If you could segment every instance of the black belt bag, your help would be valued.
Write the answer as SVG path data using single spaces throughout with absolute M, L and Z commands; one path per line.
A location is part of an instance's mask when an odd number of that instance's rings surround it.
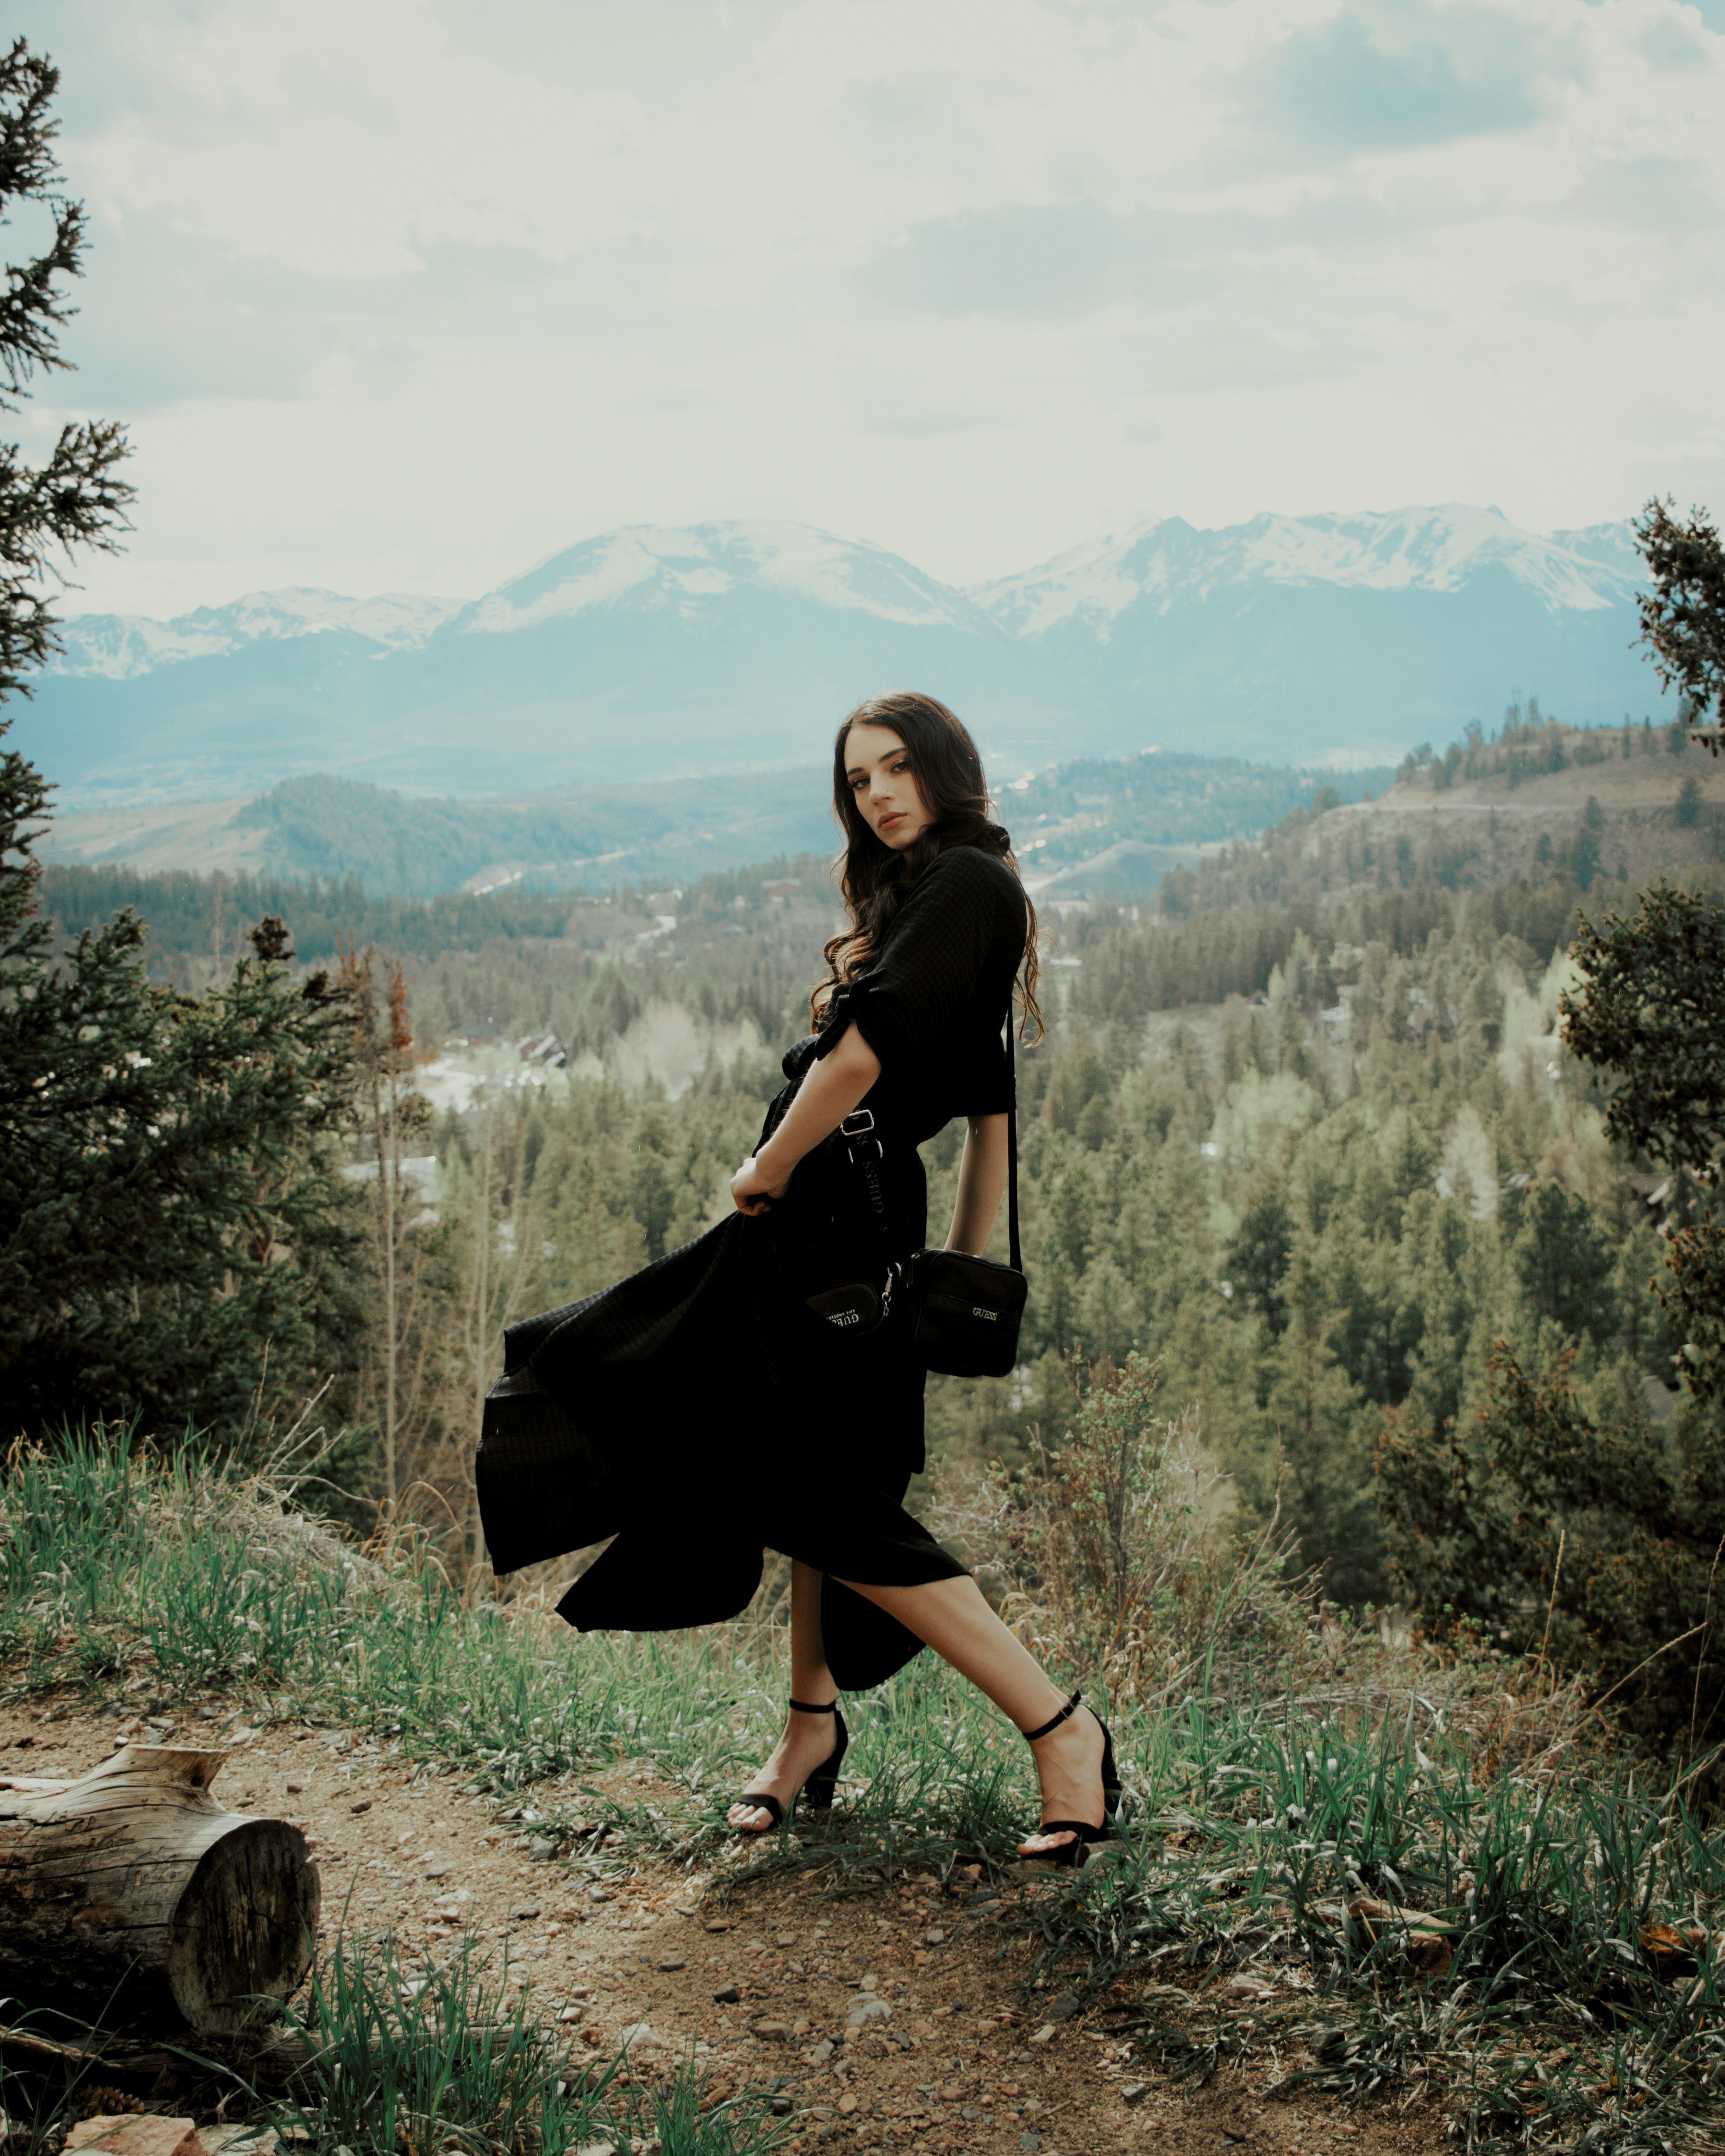
M 1018 1208 L 1015 1092 L 1011 1018 L 1009 1011 L 1007 1048 L 1014 1101 L 1008 1115 L 1009 1265 L 943 1248 L 920 1250 L 911 1258 L 907 1289 L 916 1353 L 932 1372 L 968 1377 L 1006 1375 L 1014 1368 L 1028 1282 L 1022 1269 Z

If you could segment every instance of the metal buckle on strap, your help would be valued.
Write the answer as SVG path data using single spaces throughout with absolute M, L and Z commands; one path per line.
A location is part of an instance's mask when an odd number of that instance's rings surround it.
M 844 1119 L 839 1127 L 840 1132 L 846 1137 L 861 1136 L 872 1132 L 875 1127 L 873 1113 L 863 1108 L 853 1111 Z

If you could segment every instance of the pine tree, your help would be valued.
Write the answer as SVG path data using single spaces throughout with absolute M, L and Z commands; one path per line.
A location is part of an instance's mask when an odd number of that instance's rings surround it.
M 127 449 L 123 431 L 112 422 L 94 420 L 64 427 L 45 465 L 32 466 L 17 444 L 0 444 L 0 699 L 28 690 L 27 676 L 55 649 L 54 624 L 45 586 L 78 547 L 114 551 L 133 490 L 116 475 Z M 21 264 L 7 264 L 0 307 L 0 411 L 16 411 L 37 373 L 68 370 L 70 363 L 58 353 L 59 329 L 75 312 L 64 296 L 68 281 L 82 274 L 86 222 L 83 206 L 63 195 L 53 148 L 59 127 L 50 116 L 59 72 L 19 38 L 0 61 L 0 218 L 9 222 L 21 203 L 46 213 L 51 224 L 50 243 L 39 255 Z
M 1430 1621 L 1469 1617 L 1519 1651 L 1548 1650 L 1557 1665 L 1586 1672 L 1622 1721 L 1661 1753 L 1697 1760 L 1725 1737 L 1725 1618 L 1716 1589 L 1725 1513 L 1725 1225 L 1714 1197 L 1725 1163 L 1725 1110 L 1716 1078 L 1725 1052 L 1725 911 L 1660 881 L 1644 894 L 1639 916 L 1584 925 L 1572 950 L 1584 983 L 1559 998 L 1566 1040 L 1607 1087 L 1606 1136 L 1670 1169 L 1674 1218 L 1660 1296 L 1667 1317 L 1682 1328 L 1683 1444 L 1673 1458 L 1638 1414 L 1600 1415 L 1571 1374 L 1581 1335 L 1604 1345 L 1620 1324 L 1613 1256 L 1584 1200 L 1545 1183 L 1535 1195 L 1512 1255 L 1527 1314 L 1559 1327 L 1569 1343 L 1534 1378 L 1502 1340 L 1492 1349 L 1489 1389 L 1469 1428 L 1451 1414 L 1423 1426 L 1392 1414 L 1378 1447 L 1378 1481 L 1392 1567 L 1401 1589 Z M 1706 1787 L 1716 1794 L 1725 1778 L 1715 1760 Z
M 355 1199 L 336 1142 L 352 1117 L 353 1024 L 351 1009 L 322 974 L 296 988 L 282 925 L 266 919 L 226 987 L 196 1000 L 151 983 L 141 958 L 145 927 L 127 911 L 56 956 L 46 923 L 32 917 L 0 942 L 0 1298 L 8 1318 L 0 1338 L 0 1383 L 16 1429 L 137 1412 L 158 1424 L 197 1421 L 229 1434 L 252 1414 L 315 1390 L 348 1356 L 357 1314 L 348 1282 Z M 12 893 L 28 881 L 28 839 L 0 787 L 0 844 L 23 857 Z
M 1672 504 L 1650 500 L 1635 529 L 1637 543 L 1648 564 L 1653 588 L 1637 600 L 1642 633 L 1663 685 L 1677 690 L 1693 706 L 1696 719 L 1725 724 L 1725 546 L 1714 523 L 1701 509 L 1693 510 L 1686 524 L 1676 516 Z M 1679 755 L 1686 745 L 1681 723 L 1668 734 L 1668 747 Z
M 142 960 L 145 927 L 127 910 L 59 952 L 39 905 L 37 858 L 50 788 L 32 764 L 9 750 L 0 755 L 0 1383 L 12 1430 L 133 1411 L 174 1425 L 190 1419 L 228 1429 L 320 1383 L 342 1356 L 357 1313 L 347 1284 L 354 1194 L 341 1178 L 337 1137 L 352 1115 L 354 1046 L 351 1001 L 321 974 L 296 987 L 282 924 L 264 920 L 227 985 L 196 1001 L 151 983 Z M 54 622 L 44 588 L 76 547 L 115 547 L 131 491 L 116 475 L 126 444 L 117 426 L 94 421 L 64 429 L 46 465 L 32 469 L 16 447 L 0 448 L 0 696 L 28 691 L 28 675 L 54 649 Z M 49 214 L 53 239 L 40 257 L 8 269 L 0 306 L 0 405 L 14 409 L 37 372 L 63 368 L 57 332 L 71 314 L 64 288 L 83 269 L 84 212 L 59 191 L 51 110 L 59 72 L 18 40 L 0 63 L 0 214 L 25 203 Z

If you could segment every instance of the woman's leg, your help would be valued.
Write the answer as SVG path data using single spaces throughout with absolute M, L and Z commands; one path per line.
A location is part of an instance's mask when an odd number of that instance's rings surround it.
M 820 1619 L 822 1573 L 793 1560 L 792 1581 L 791 1691 L 793 1698 L 818 1706 L 836 1700 L 837 1689 L 826 1662 Z M 788 1809 L 791 1796 L 829 1755 L 836 1741 L 835 1717 L 830 1714 L 810 1715 L 788 1712 L 785 1734 L 764 1768 L 752 1779 L 752 1788 L 776 1796 Z M 770 1827 L 772 1815 L 761 1807 L 743 1801 L 732 1805 L 727 1815 L 729 1825 L 750 1830 Z
M 1023 1732 L 1041 1726 L 1064 1706 L 1066 1699 L 985 1600 L 973 1578 L 967 1575 L 910 1587 L 881 1587 L 854 1581 L 844 1583 L 890 1614 L 977 1686 Z M 1081 1712 L 1069 1717 L 1034 1746 L 1045 1817 L 1080 1819 L 1096 1825 L 1103 1823 L 1101 1769 L 1104 1738 L 1095 1715 Z M 1019 1847 L 1022 1854 L 1038 1855 L 1075 1839 L 1069 1833 L 1029 1837 Z

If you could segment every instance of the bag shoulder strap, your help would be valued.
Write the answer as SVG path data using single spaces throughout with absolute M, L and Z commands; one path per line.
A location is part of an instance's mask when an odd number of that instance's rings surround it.
M 1019 1218 L 1016 1123 L 1016 1083 L 1014 1045 L 1014 1014 L 1010 996 L 1006 1020 L 1006 1045 L 1009 1080 L 1009 1177 L 1008 1191 L 1010 1267 L 1015 1272 L 1022 1272 Z
M 870 1112 L 859 1110 L 845 1119 L 834 1135 L 844 1142 L 849 1160 L 861 1173 L 875 1228 L 885 1241 L 888 1237 L 888 1207 L 875 1163 L 884 1157 L 885 1147 Z M 1008 1187 L 1009 1261 L 1012 1271 L 1023 1272 L 1019 1231 L 1016 1121 L 1016 1080 L 1012 1006 L 1009 1000 L 1005 1025 L 1005 1044 L 1009 1070 L 1009 1097 L 1008 1113 L 1009 1160 Z

